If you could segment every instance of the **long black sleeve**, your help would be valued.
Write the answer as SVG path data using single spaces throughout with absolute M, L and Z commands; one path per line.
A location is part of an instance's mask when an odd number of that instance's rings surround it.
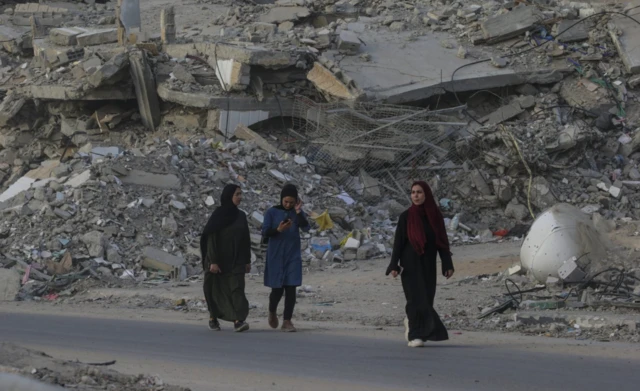
M 438 250 L 440 257 L 442 265 L 442 274 L 444 275 L 446 271 L 451 270 L 455 270 L 453 264 L 451 252 L 447 250 Z
M 400 271 L 399 262 L 405 247 L 407 239 L 407 213 L 402 213 L 399 219 L 395 234 L 392 254 L 391 258 L 390 263 L 386 271 L 385 275 L 389 275 L 393 271 Z
M 297 214 L 297 225 L 302 228 L 310 226 L 309 222 L 308 221 L 303 212 Z

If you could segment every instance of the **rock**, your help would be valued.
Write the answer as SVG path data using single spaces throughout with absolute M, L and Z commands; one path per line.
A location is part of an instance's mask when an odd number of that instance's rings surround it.
M 105 249 L 107 242 L 106 238 L 101 231 L 91 231 L 82 236 L 81 240 L 87 248 L 91 257 L 98 258 L 103 258 L 105 254 Z
M 374 256 L 377 251 L 377 247 L 372 244 L 365 244 L 367 245 L 360 246 L 357 250 L 356 259 L 361 260 L 367 260 Z
M 468 55 L 468 50 L 463 46 L 459 46 L 457 54 L 457 58 L 458 57 L 462 59 L 466 59 Z
M 170 207 L 180 211 L 184 210 L 188 209 L 187 208 L 185 204 L 181 202 L 176 200 L 173 200 L 169 202 Z
M 329 215 L 332 220 L 336 221 L 343 220 L 348 216 L 348 212 L 344 209 L 339 207 L 330 207 L 328 210 Z
M 525 220 L 530 214 L 527 207 L 524 205 L 511 203 L 507 205 L 507 206 L 504 212 L 505 217 L 512 218 L 516 220 L 521 221 Z
M 117 249 L 112 247 L 109 247 L 106 252 L 107 260 L 112 263 L 116 264 L 120 264 L 124 261 L 123 260 L 119 253 Z
M 162 218 L 162 229 L 173 235 L 174 234 L 178 232 L 178 224 L 171 214 L 170 216 Z
M 347 30 L 342 30 L 339 35 L 338 46 L 338 50 L 342 52 L 351 53 L 356 53 L 359 51 L 361 43 L 359 38 L 354 32 Z
M 391 31 L 404 31 L 406 28 L 406 24 L 402 22 L 392 22 L 389 27 Z
M 260 212 L 256 211 L 254 211 L 251 215 L 249 221 L 249 222 L 257 228 L 261 229 L 264 222 L 264 217 Z
M 508 63 L 507 59 L 500 57 L 493 56 L 495 57 L 491 57 L 491 65 L 497 68 L 503 68 L 507 66 L 509 64 Z
M 18 272 L 12 269 L 8 269 L 0 268 L 0 302 L 5 301 L 14 301 L 20 289 L 20 276 Z
M 352 250 L 357 250 L 360 246 L 360 241 L 356 239 L 352 238 L 349 238 L 345 244 L 344 248 L 347 250 L 351 249 Z
M 551 192 L 548 181 L 543 177 L 537 177 L 533 179 L 531 190 L 531 203 L 540 209 L 546 209 L 552 206 L 557 202 L 554 196 Z
M 492 182 L 494 190 L 494 193 L 498 198 L 501 202 L 506 203 L 510 201 L 513 197 L 511 185 L 505 180 L 501 179 L 494 179 Z

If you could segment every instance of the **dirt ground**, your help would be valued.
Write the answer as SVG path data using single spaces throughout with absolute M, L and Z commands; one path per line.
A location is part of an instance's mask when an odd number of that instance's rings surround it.
M 356 325 L 378 326 L 399 325 L 404 317 L 404 299 L 400 280 L 383 276 L 389 260 L 379 259 L 338 264 L 324 270 L 305 271 L 296 309 L 296 320 L 307 322 L 328 322 Z M 0 304 L 0 310 L 23 311 L 40 311 L 49 309 L 60 312 L 99 316 L 116 316 L 132 318 L 148 317 L 157 310 L 170 310 L 189 320 L 206 320 L 207 316 L 202 293 L 201 280 L 191 282 L 169 283 L 155 286 L 130 289 L 89 288 L 70 298 L 61 298 L 53 303 L 45 302 L 21 302 Z M 501 295 L 502 283 L 491 283 L 491 278 L 477 279 L 478 275 L 493 275 L 504 271 L 518 261 L 520 242 L 506 242 L 457 247 L 453 249 L 456 273 L 449 281 L 440 276 L 437 309 L 444 318 L 449 317 L 463 309 L 475 313 L 482 307 L 493 304 L 492 295 Z M 265 316 L 269 290 L 263 286 L 262 276 L 247 276 L 247 295 L 251 305 L 250 322 L 262 322 Z

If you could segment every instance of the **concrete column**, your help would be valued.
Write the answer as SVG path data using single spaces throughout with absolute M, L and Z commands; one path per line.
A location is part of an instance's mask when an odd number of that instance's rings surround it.
M 161 35 L 162 43 L 165 44 L 174 43 L 176 36 L 175 17 L 174 6 L 162 9 L 161 18 Z

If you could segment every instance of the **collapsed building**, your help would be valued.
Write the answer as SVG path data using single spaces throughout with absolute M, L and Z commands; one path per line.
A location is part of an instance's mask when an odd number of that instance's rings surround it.
M 640 198 L 640 134 L 636 129 L 640 62 L 632 44 L 640 30 L 635 19 L 640 10 L 636 4 L 614 5 L 560 1 L 541 6 L 519 2 L 424 2 L 280 0 L 266 4 L 235 2 L 209 25 L 179 25 L 187 9 L 177 6 L 158 9 L 160 19 L 145 17 L 144 1 L 120 0 L 116 3 L 24 3 L 3 6 L 0 29 L 0 187 L 0 261 L 12 274 L 21 298 L 74 293 L 73 282 L 90 276 L 106 284 L 193 278 L 200 273 L 197 238 L 222 186 L 231 180 L 243 185 L 246 211 L 253 228 L 254 274 L 261 271 L 262 250 L 258 233 L 264 211 L 276 201 L 281 184 L 296 182 L 318 226 L 305 240 L 305 262 L 315 269 L 390 254 L 395 220 L 408 202 L 407 189 L 412 179 L 426 178 L 434 189 L 454 243 L 500 240 L 505 237 L 523 237 L 538 214 L 560 202 L 574 205 L 589 216 L 601 232 L 613 229 L 615 222 L 637 221 Z

